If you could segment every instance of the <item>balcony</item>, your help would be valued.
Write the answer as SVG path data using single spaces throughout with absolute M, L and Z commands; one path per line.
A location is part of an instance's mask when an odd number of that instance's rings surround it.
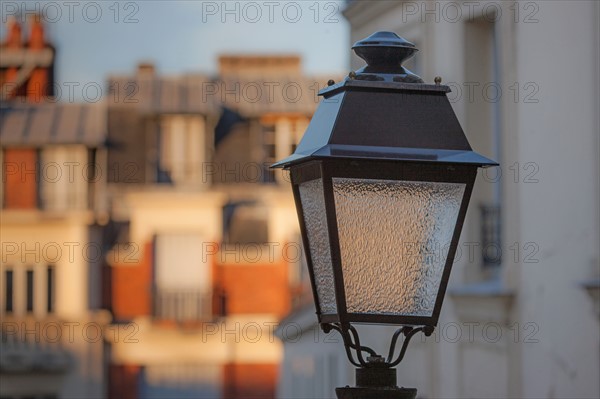
M 49 373 L 65 373 L 72 367 L 71 355 L 65 350 L 61 335 L 64 324 L 56 321 L 37 321 L 21 319 L 5 318 L 0 333 L 0 372 L 15 374 L 36 372 Z
M 154 311 L 153 315 L 156 319 L 174 321 L 181 323 L 198 322 L 209 321 L 213 319 L 212 304 L 212 294 L 204 291 L 194 290 L 157 289 L 154 292 Z

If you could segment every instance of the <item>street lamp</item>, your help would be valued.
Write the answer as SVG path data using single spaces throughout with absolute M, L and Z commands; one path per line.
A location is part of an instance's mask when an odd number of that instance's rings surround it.
M 450 90 L 436 77 L 434 85 L 428 84 L 400 65 L 417 51 L 413 44 L 391 32 L 377 32 L 355 44 L 352 49 L 368 64 L 337 84 L 332 81 L 319 94 L 323 98 L 294 154 L 272 166 L 289 170 L 310 274 L 318 320 L 325 333 L 335 329 L 342 335 L 348 359 L 356 366 L 356 387 L 337 388 L 338 398 L 415 398 L 417 389 L 397 388 L 395 366 L 402 360 L 410 338 L 419 332 L 430 335 L 437 323 L 456 249 L 478 168 L 498 164 L 472 151 L 446 95 Z M 353 323 L 393 324 L 401 326 L 392 337 L 388 356 L 384 358 L 368 347 L 362 345 Z M 405 338 L 397 356 L 396 344 L 401 334 Z

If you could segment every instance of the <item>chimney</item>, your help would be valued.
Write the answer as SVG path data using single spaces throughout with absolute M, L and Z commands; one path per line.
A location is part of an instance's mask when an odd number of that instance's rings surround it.
M 141 62 L 138 64 L 137 71 L 137 75 L 140 77 L 152 77 L 155 73 L 155 67 L 153 63 L 151 62 Z
M 22 33 L 21 26 L 17 20 L 14 16 L 10 16 L 7 22 L 7 32 L 6 47 L 15 49 L 16 48 L 20 48 L 22 45 Z
M 37 14 L 29 17 L 30 35 L 28 45 L 29 48 L 35 50 L 43 49 L 46 45 L 44 35 L 44 28 L 42 23 L 42 19 L 41 15 Z

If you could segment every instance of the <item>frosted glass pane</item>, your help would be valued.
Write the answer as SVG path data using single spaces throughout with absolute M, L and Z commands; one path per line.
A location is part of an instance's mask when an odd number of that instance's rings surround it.
M 334 281 L 328 233 L 322 179 L 317 179 L 299 184 L 299 188 L 301 201 L 304 214 L 304 222 L 306 227 L 313 266 L 316 289 L 319 300 L 320 309 L 323 314 L 337 313 L 337 307 L 335 299 L 334 285 Z
M 340 241 L 341 256 L 348 312 L 355 313 L 431 316 L 433 311 L 442 274 L 465 188 L 465 184 L 341 178 L 333 178 L 333 185 Z

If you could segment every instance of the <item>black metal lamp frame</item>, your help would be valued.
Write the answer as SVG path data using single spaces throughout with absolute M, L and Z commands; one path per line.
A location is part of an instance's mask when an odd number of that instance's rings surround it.
M 317 316 L 320 324 L 329 324 L 341 326 L 351 323 L 371 323 L 418 326 L 436 326 L 444 297 L 467 208 L 476 176 L 476 167 L 472 165 L 459 165 L 455 164 L 389 161 L 336 159 L 337 160 L 315 160 L 290 167 L 292 185 L 309 272 Z M 427 316 L 380 314 L 369 314 L 348 312 L 347 308 L 336 212 L 332 182 L 334 177 L 365 179 L 424 182 L 456 183 L 465 184 L 463 196 L 444 267 L 432 314 Z M 300 196 L 300 184 L 316 179 L 322 179 L 326 217 L 334 280 L 334 288 L 337 313 L 328 313 L 323 311 L 320 304 L 308 234 L 305 224 L 303 205 Z

